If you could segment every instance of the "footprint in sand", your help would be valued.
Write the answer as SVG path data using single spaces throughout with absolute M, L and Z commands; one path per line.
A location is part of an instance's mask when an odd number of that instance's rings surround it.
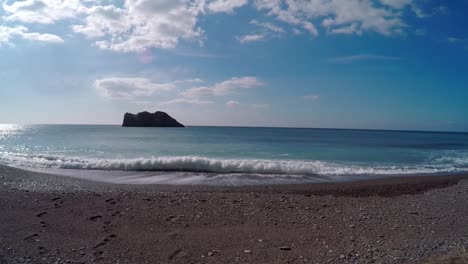
M 102 253 L 102 251 L 100 250 L 96 250 L 99 249 L 99 248 L 104 246 L 108 243 L 113 239 L 117 237 L 115 234 L 110 234 L 110 235 L 104 238 L 103 241 L 94 246 L 93 249 L 95 250 L 93 254 L 94 255 L 101 255 Z
M 116 204 L 116 201 L 112 198 L 105 200 L 105 202 L 113 205 Z
M 39 254 L 42 254 L 40 255 L 48 253 L 49 251 L 47 248 L 40 246 L 37 248 L 39 250 Z
M 41 217 L 47 214 L 47 212 L 43 212 L 36 214 L 36 217 Z
M 96 216 L 89 217 L 89 220 L 94 221 L 96 221 L 104 216 L 100 215 L 94 215 Z
M 27 240 L 38 237 L 40 235 L 36 233 L 34 234 L 33 234 L 24 238 L 24 240 Z

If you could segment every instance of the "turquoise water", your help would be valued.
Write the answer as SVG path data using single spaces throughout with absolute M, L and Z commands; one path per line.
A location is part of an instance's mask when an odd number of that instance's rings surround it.
M 229 184 L 250 184 L 330 181 L 386 176 L 468 172 L 468 133 L 444 133 L 360 130 L 214 127 L 160 128 L 125 128 L 118 126 L 80 125 L 0 125 L 0 163 L 11 166 L 40 170 L 57 171 L 72 175 L 80 175 L 118 182 L 140 183 Z

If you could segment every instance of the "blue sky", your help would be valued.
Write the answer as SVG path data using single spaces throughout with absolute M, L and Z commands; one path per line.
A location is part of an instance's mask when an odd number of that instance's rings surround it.
M 120 124 L 124 112 L 165 110 L 183 123 L 191 125 L 232 125 L 399 129 L 468 131 L 468 34 L 467 1 L 399 0 L 137 0 L 130 1 L 48 0 L 0 1 L 0 123 L 57 123 Z

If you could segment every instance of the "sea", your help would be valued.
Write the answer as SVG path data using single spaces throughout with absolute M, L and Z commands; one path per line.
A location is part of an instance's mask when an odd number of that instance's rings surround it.
M 0 164 L 35 171 L 46 172 L 71 177 L 122 184 L 220 185 L 227 186 L 336 182 L 389 177 L 463 174 L 468 172 L 468 133 L 366 130 L 290 128 L 218 127 L 193 126 L 184 128 L 128 128 L 111 125 L 0 125 Z

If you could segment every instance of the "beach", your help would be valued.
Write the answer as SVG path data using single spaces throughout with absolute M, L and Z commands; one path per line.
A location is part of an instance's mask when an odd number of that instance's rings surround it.
M 468 245 L 468 182 L 464 176 L 442 176 L 394 178 L 345 183 L 308 184 L 231 187 L 109 184 L 21 170 L 0 165 L 0 263 L 467 263 L 463 255 Z M 448 262 L 451 257 L 458 262 Z

